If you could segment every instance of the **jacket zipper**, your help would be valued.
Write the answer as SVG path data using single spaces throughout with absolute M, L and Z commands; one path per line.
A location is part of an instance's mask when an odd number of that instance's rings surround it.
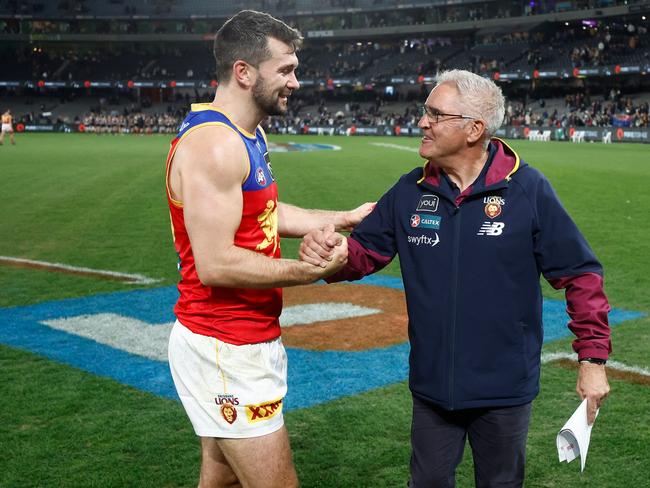
M 450 355 L 449 398 L 450 410 L 454 410 L 454 388 L 455 366 L 455 344 L 457 309 L 458 273 L 459 252 L 461 223 L 460 206 L 456 206 L 454 210 L 454 247 L 452 259 L 452 287 L 451 306 L 452 312 L 450 324 Z

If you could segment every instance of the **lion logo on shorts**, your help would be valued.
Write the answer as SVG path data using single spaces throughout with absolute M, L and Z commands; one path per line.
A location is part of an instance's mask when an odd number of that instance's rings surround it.
M 230 403 L 223 403 L 220 408 L 222 417 L 230 424 L 233 424 L 237 418 L 237 413 L 236 409 L 234 405 Z

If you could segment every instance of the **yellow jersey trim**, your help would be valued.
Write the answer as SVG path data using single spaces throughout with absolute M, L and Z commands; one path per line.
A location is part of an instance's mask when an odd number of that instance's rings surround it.
M 210 103 L 192 103 L 191 106 L 191 112 L 198 112 L 208 110 L 214 111 L 220 113 L 226 117 L 244 136 L 250 139 L 256 139 L 255 134 L 252 134 L 235 123 L 230 115 L 224 111 L 215 107 Z
M 268 150 L 268 139 L 266 134 L 265 131 L 261 125 L 258 126 L 258 127 L 262 135 L 264 140 L 267 147 L 267 152 Z
M 175 199 L 171 196 L 171 190 L 169 184 L 169 176 L 171 169 L 171 164 L 176 151 L 184 138 L 196 129 L 208 126 L 221 126 L 229 129 L 236 133 L 238 132 L 234 128 L 223 122 L 205 122 L 195 126 L 186 131 L 177 141 L 168 157 L 166 180 L 166 188 L 169 199 L 176 207 L 182 208 L 184 204 L 180 201 Z M 242 182 L 242 185 L 244 183 L 250 174 L 250 165 L 251 167 L 250 157 L 247 150 L 246 153 L 249 160 L 246 174 Z

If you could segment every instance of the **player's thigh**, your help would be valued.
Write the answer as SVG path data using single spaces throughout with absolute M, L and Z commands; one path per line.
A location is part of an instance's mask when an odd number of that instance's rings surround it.
M 293 462 L 287 430 L 284 426 L 278 430 L 263 436 L 239 439 L 218 439 L 218 444 L 222 451 L 244 488 L 292 488 L 298 486 L 297 476 Z
M 199 488 L 242 488 L 234 471 L 229 464 L 219 445 L 217 439 L 208 437 L 201 437 L 201 464 Z

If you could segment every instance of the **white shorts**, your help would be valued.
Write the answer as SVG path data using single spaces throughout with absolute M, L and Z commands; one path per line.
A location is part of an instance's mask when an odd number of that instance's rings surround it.
M 287 390 L 287 356 L 280 338 L 262 343 L 238 346 L 220 341 L 216 338 L 195 334 L 176 320 L 169 339 L 169 364 L 177 392 L 197 435 L 202 437 L 243 438 L 262 436 L 280 429 L 284 425 L 282 410 L 284 397 Z
M 11 124 L 2 124 L 1 128 L 1 132 L 13 132 L 13 128 Z

